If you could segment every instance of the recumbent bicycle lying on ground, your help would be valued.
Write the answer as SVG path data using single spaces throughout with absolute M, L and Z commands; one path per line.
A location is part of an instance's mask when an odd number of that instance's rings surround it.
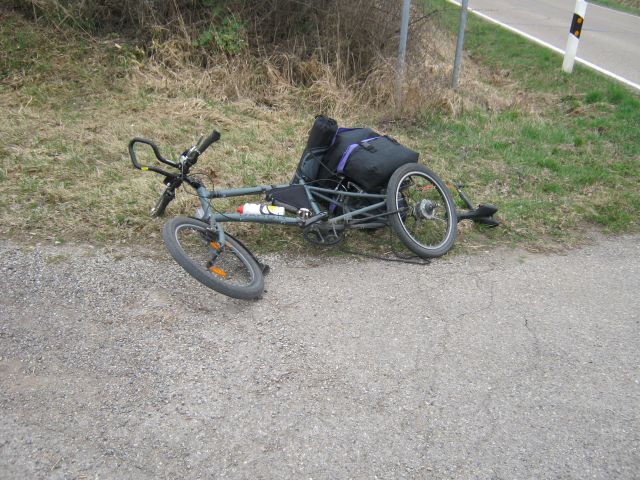
M 318 115 L 311 130 L 307 144 L 292 180 L 289 184 L 208 190 L 191 171 L 201 154 L 213 143 L 220 139 L 220 134 L 215 130 L 181 155 L 176 162 L 164 158 L 155 144 L 148 139 L 134 138 L 129 142 L 129 155 L 136 169 L 163 174 L 166 188 L 151 212 L 152 216 L 162 216 L 180 186 L 186 184 L 195 190 L 201 205 L 197 218 L 181 216 L 168 220 L 163 229 L 163 239 L 171 255 L 189 274 L 203 284 L 225 295 L 240 299 L 256 299 L 263 294 L 266 269 L 241 241 L 224 230 L 224 222 L 250 222 L 301 227 L 304 239 L 316 244 L 331 245 L 341 241 L 346 229 L 376 229 L 389 225 L 405 246 L 419 257 L 426 259 L 445 255 L 454 244 L 458 220 L 468 219 L 490 226 L 499 225 L 492 215 L 498 210 L 490 204 L 475 207 L 457 184 L 456 189 L 469 210 L 458 212 L 448 188 L 436 174 L 418 162 L 418 153 L 403 146 L 390 137 L 381 135 L 367 128 L 339 128 L 334 120 Z M 238 212 L 221 213 L 213 207 L 213 200 L 245 195 L 263 195 L 266 201 L 278 209 L 263 204 L 256 213 Z M 150 146 L 158 161 L 176 170 L 170 171 L 154 166 L 144 166 L 139 163 L 135 148 L 138 143 Z

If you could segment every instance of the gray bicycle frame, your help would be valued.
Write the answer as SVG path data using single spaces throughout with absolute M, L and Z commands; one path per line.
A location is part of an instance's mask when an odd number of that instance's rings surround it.
M 196 188 L 203 212 L 203 218 L 208 219 L 212 228 L 218 232 L 220 244 L 224 244 L 224 229 L 217 223 L 232 222 L 245 222 L 267 224 L 274 224 L 303 227 L 307 224 L 304 219 L 279 215 L 262 215 L 231 213 L 214 213 L 209 200 L 219 198 L 225 198 L 251 195 L 266 194 L 277 188 L 290 187 L 289 183 L 280 185 L 262 186 L 216 190 L 212 191 L 203 186 Z M 338 216 L 327 218 L 326 225 L 335 226 L 343 222 L 347 225 L 355 217 L 386 206 L 386 195 L 356 192 L 340 191 L 313 186 L 300 182 L 304 188 L 313 211 L 313 215 L 320 215 L 322 211 L 315 197 L 338 205 L 338 197 L 350 197 L 376 200 L 380 201 L 368 206 L 348 212 Z

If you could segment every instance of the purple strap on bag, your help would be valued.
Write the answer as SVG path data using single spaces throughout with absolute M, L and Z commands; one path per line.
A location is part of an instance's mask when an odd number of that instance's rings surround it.
M 375 137 L 367 138 L 358 143 L 349 145 L 348 149 L 344 153 L 336 169 L 337 173 L 343 173 L 347 161 L 349 157 L 356 148 L 360 146 L 360 143 L 367 142 L 381 137 L 377 136 Z

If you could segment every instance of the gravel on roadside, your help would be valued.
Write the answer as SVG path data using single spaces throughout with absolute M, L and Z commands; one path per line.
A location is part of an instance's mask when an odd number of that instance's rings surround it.
M 492 251 L 473 256 L 446 257 L 423 267 L 349 258 L 332 259 L 268 257 L 273 272 L 266 278 L 267 292 L 262 300 L 247 302 L 226 298 L 198 284 L 164 255 L 121 247 L 108 249 L 82 245 L 22 247 L 7 241 L 0 242 L 0 478 L 603 478 L 638 478 L 640 474 L 640 432 L 637 407 L 640 396 L 639 237 L 610 238 L 564 255 L 540 255 L 517 251 Z

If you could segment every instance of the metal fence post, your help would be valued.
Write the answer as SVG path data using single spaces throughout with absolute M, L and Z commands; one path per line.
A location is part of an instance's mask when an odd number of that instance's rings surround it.
M 405 64 L 405 60 L 409 21 L 411 0 L 403 0 L 403 4 L 400 33 L 400 39 L 398 55 L 397 73 L 396 92 L 396 100 L 399 109 L 402 105 L 402 87 L 404 82 Z
M 464 40 L 464 36 L 467 20 L 468 0 L 462 0 L 461 4 L 460 21 L 457 41 L 452 80 L 452 88 L 456 89 L 459 84 L 459 79 L 461 64 L 461 60 Z

